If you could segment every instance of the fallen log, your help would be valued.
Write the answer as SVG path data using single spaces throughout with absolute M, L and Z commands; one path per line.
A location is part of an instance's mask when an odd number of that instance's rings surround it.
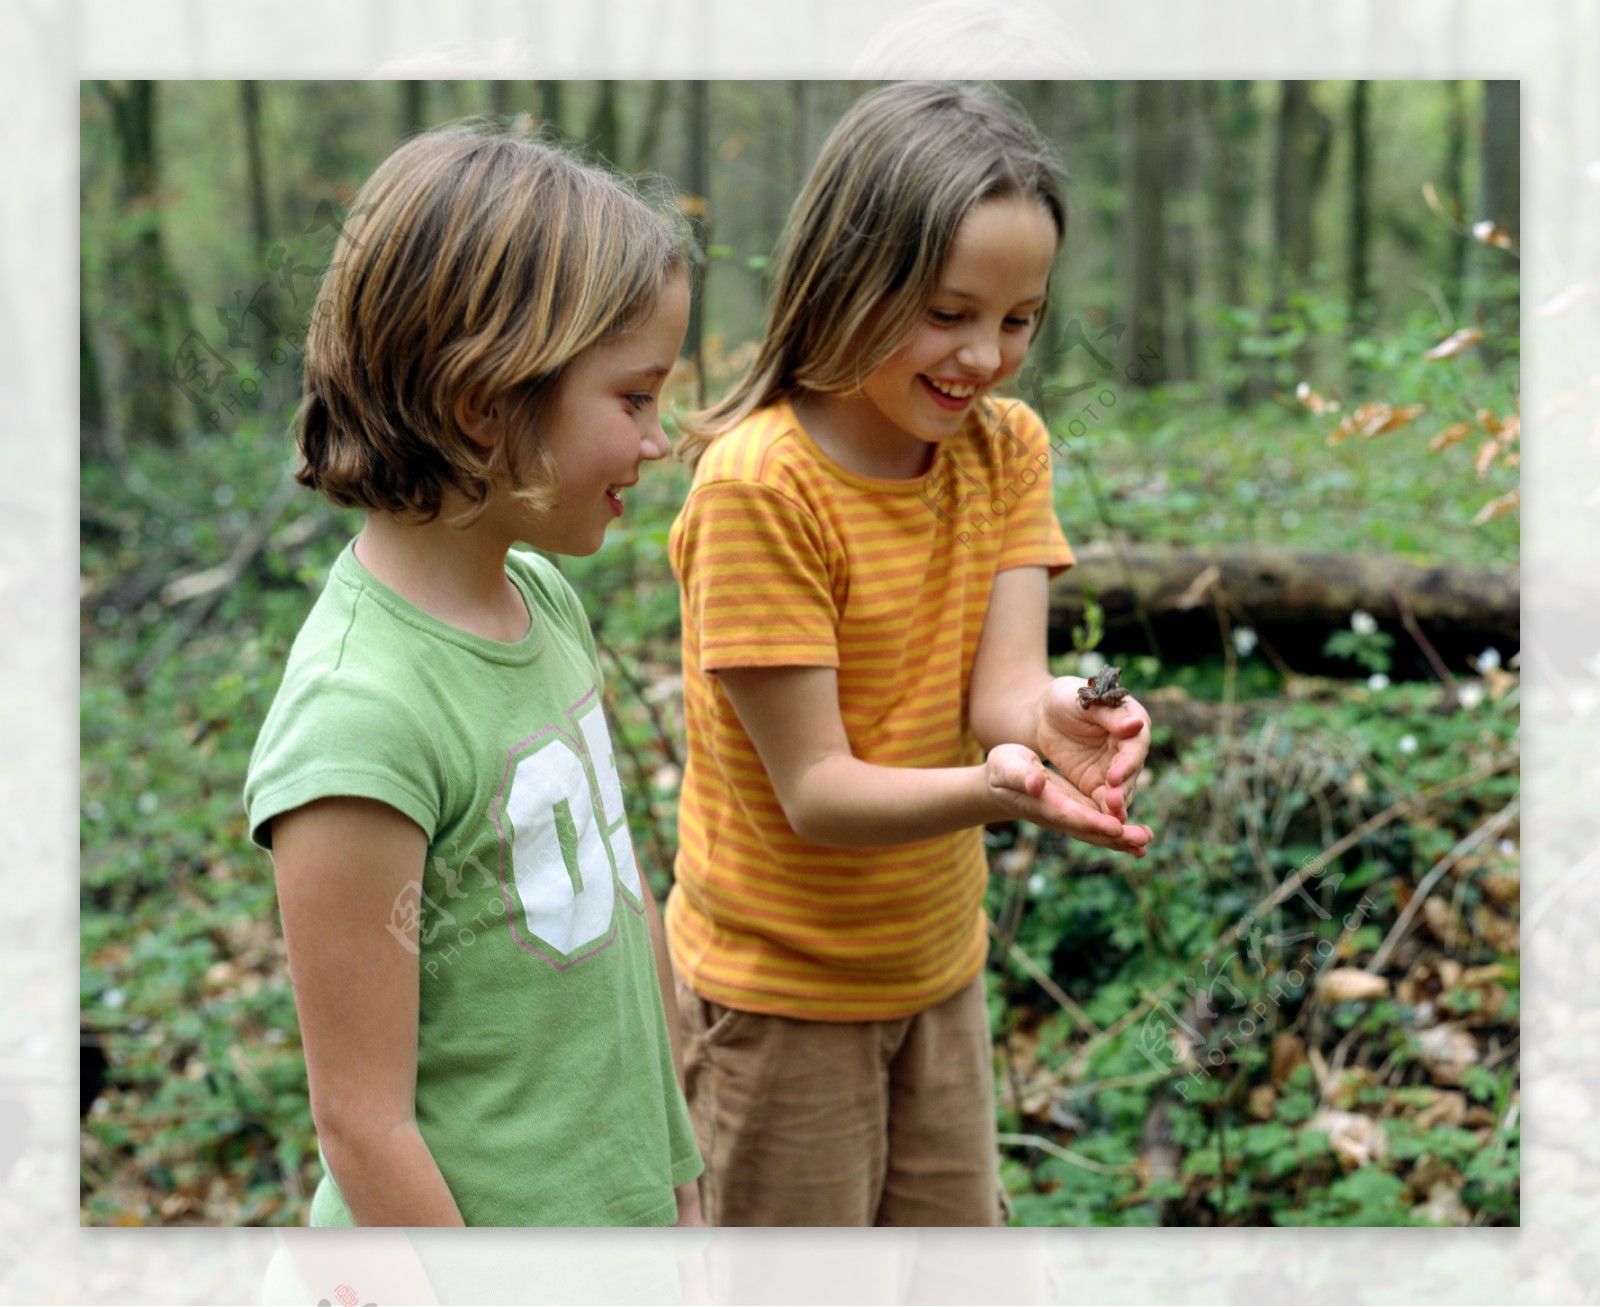
M 1221 651 L 1222 629 L 1248 626 L 1298 672 L 1337 672 L 1341 664 L 1322 658 L 1321 648 L 1332 631 L 1348 627 L 1352 612 L 1364 609 L 1393 638 L 1397 672 L 1423 674 L 1426 661 L 1404 623 L 1407 607 L 1423 633 L 1452 667 L 1464 669 L 1466 657 L 1492 645 L 1507 657 L 1520 646 L 1520 584 L 1517 569 L 1480 569 L 1452 565 L 1422 566 L 1387 556 L 1252 549 L 1185 550 L 1159 547 L 1090 545 L 1078 549 L 1078 565 L 1054 580 L 1051 591 L 1050 644 L 1053 653 L 1072 649 L 1072 626 L 1083 623 L 1083 591 L 1089 588 L 1104 611 L 1107 651 L 1145 651 L 1152 633 L 1166 660 L 1184 662 Z M 1347 674 L 1356 670 L 1348 661 L 1341 666 Z

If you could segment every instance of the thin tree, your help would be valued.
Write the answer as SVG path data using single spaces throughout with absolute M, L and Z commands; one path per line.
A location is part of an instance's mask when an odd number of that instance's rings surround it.
M 1123 83 L 1121 107 L 1122 183 L 1121 317 L 1127 327 L 1118 341 L 1118 376 L 1136 386 L 1150 387 L 1165 379 L 1164 296 L 1165 266 L 1165 201 L 1168 154 L 1165 137 L 1166 83 L 1139 80 Z
M 117 162 L 116 209 L 126 220 L 108 255 L 110 298 L 121 310 L 110 315 L 118 328 L 122 389 L 119 410 L 126 438 L 171 443 L 176 437 L 174 353 L 187 326 L 187 306 L 163 244 L 157 121 L 158 103 L 156 84 L 150 81 L 106 82 L 97 84 L 111 112 Z
M 1369 271 L 1370 249 L 1370 166 L 1368 120 L 1369 82 L 1357 79 L 1352 85 L 1348 110 L 1350 145 L 1347 197 L 1349 206 L 1347 260 L 1347 333 L 1351 340 L 1366 335 L 1371 325 L 1373 304 Z M 1360 364 L 1353 359 L 1351 368 L 1359 374 Z
M 687 176 L 688 193 L 684 198 L 685 209 L 693 228 L 696 246 L 695 263 L 699 271 L 699 283 L 692 298 L 686 344 L 695 362 L 698 406 L 704 407 L 706 400 L 705 322 L 704 305 L 708 289 L 710 262 L 703 252 L 709 248 L 711 236 L 711 153 L 709 119 L 709 84 L 702 79 L 688 82 L 689 118 Z
M 1246 81 L 1228 81 L 1220 83 L 1200 82 L 1201 114 L 1207 126 L 1208 165 L 1205 169 L 1216 252 L 1215 267 L 1218 294 L 1223 305 L 1235 310 L 1245 303 L 1245 235 L 1250 207 L 1253 148 L 1261 121 L 1253 96 L 1253 84 Z M 1238 332 L 1230 331 L 1224 370 L 1226 399 L 1236 407 L 1250 402 L 1249 369 L 1241 350 Z

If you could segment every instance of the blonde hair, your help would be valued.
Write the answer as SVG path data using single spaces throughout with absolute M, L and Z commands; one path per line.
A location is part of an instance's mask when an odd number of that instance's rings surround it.
M 556 502 L 558 470 L 538 434 L 540 409 L 577 356 L 638 324 L 653 311 L 668 277 L 687 265 L 683 235 L 615 177 L 548 144 L 468 122 L 414 137 L 388 156 L 359 191 L 319 292 L 306 342 L 304 395 L 296 426 L 303 465 L 297 479 L 341 506 L 383 511 L 423 522 L 438 516 L 447 487 L 466 496 L 465 522 L 482 512 L 492 487 L 503 484 L 538 510 Z M 473 442 L 456 422 L 457 401 L 470 393 L 484 410 L 498 402 L 504 419 L 500 437 L 488 450 Z
M 1050 151 L 1031 124 L 995 92 L 954 83 L 914 82 L 882 87 L 856 102 L 830 133 L 790 214 L 773 260 L 775 271 L 762 340 L 750 369 L 721 402 L 681 423 L 679 456 L 692 465 L 712 441 L 760 408 L 804 390 L 851 393 L 901 345 L 924 312 L 935 290 L 955 234 L 966 214 L 985 201 L 1017 197 L 1036 199 L 1053 219 L 1059 239 L 1066 234 L 1066 210 Z

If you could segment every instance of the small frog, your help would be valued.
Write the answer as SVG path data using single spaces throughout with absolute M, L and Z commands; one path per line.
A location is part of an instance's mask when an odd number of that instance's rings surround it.
M 1129 696 L 1129 691 L 1119 686 L 1120 667 L 1106 666 L 1092 678 L 1088 685 L 1078 688 L 1078 697 L 1081 708 L 1087 709 L 1096 704 L 1102 704 L 1113 708 L 1121 705 Z

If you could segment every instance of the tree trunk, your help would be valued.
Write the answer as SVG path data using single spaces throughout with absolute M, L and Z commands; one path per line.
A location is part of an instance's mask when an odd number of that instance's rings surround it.
M 1347 289 L 1349 334 L 1352 339 L 1366 335 L 1371 325 L 1371 296 L 1369 270 L 1370 223 L 1368 109 L 1369 82 L 1357 79 L 1352 86 L 1349 108 L 1350 162 L 1348 189 L 1349 206 Z
M 1484 83 L 1480 193 L 1475 221 L 1489 221 L 1513 246 L 1520 236 L 1520 130 L 1519 83 L 1512 81 L 1488 81 Z M 1491 365 L 1505 354 L 1499 342 L 1518 332 L 1518 264 L 1509 251 L 1478 241 L 1476 250 L 1478 315 L 1485 331 L 1485 362 Z
M 1117 376 L 1136 386 L 1150 388 L 1166 378 L 1164 326 L 1165 231 L 1164 216 L 1165 179 L 1168 160 L 1165 142 L 1167 86 L 1164 82 L 1135 80 L 1124 83 L 1120 116 L 1122 121 L 1122 208 L 1121 318 L 1128 328 L 1119 339 Z
M 1465 210 L 1464 179 L 1467 133 L 1467 120 L 1463 82 L 1453 80 L 1445 83 L 1448 94 L 1448 120 L 1441 205 L 1463 218 Z M 1450 234 L 1445 293 L 1450 309 L 1459 317 L 1464 317 L 1468 310 L 1465 288 L 1469 239 L 1459 220 L 1453 226 Z
M 497 119 L 503 121 L 510 119 L 514 111 L 514 81 L 503 79 L 497 79 L 489 81 L 489 111 Z
M 160 169 L 157 142 L 157 99 L 155 82 L 101 82 L 101 89 L 111 109 L 118 160 L 118 206 L 130 234 L 116 240 L 107 260 L 112 301 L 121 311 L 111 315 L 120 338 L 121 418 L 127 442 L 145 439 L 171 444 L 177 433 L 172 382 L 173 352 L 183 334 L 187 314 L 178 282 L 166 256 L 161 225 Z
M 259 82 L 246 79 L 240 86 L 253 239 L 258 258 L 267 251 L 272 239 L 266 178 L 262 147 Z
M 399 83 L 400 95 L 400 132 L 403 137 L 408 137 L 424 131 L 426 120 L 427 83 L 419 79 L 409 79 Z
M 1168 85 L 1168 174 L 1179 200 L 1178 214 L 1171 223 L 1170 243 L 1172 275 L 1177 298 L 1174 314 L 1178 330 L 1170 340 L 1173 357 L 1167 371 L 1168 379 L 1190 381 L 1198 379 L 1203 371 L 1199 356 L 1199 336 L 1195 313 L 1198 290 L 1198 235 L 1192 208 L 1181 201 L 1198 190 L 1198 136 L 1194 120 L 1199 101 L 1192 83 L 1175 82 Z
M 662 125 L 667 115 L 673 82 L 664 79 L 653 82 L 651 96 L 632 157 L 634 173 L 659 171 L 656 160 Z
M 1246 230 L 1248 225 L 1252 147 L 1258 125 L 1258 115 L 1252 101 L 1252 83 L 1241 81 L 1221 83 L 1200 82 L 1201 110 L 1209 128 L 1209 154 L 1210 204 L 1216 243 L 1218 291 L 1222 304 L 1229 309 L 1242 308 L 1246 301 L 1244 279 Z M 1249 384 L 1250 369 L 1238 347 L 1238 332 L 1228 332 L 1229 354 L 1224 364 L 1225 392 L 1229 403 L 1238 408 L 1261 396 L 1251 396 Z
M 587 134 L 587 147 L 617 168 L 624 168 L 624 163 L 620 156 L 620 135 L 617 96 L 617 83 L 613 80 L 599 80 L 597 84 L 597 95 Z
M 711 241 L 710 181 L 711 153 L 709 122 L 709 84 L 701 79 L 688 83 L 689 101 L 688 166 L 686 170 L 689 193 L 689 213 L 699 254 L 695 260 L 700 272 L 699 283 L 692 298 L 687 336 L 687 345 L 695 362 L 697 405 L 702 408 L 706 405 L 704 340 L 705 334 L 704 307 L 711 262 L 703 256 Z
M 565 132 L 565 84 L 559 80 L 547 80 L 538 82 L 539 98 L 539 116 L 542 124 L 547 124 L 555 137 L 559 139 Z
M 1181 651 L 1198 649 L 1203 657 L 1221 649 L 1213 593 L 1218 588 L 1235 607 L 1227 609 L 1230 624 L 1252 626 L 1265 637 L 1294 647 L 1296 670 L 1314 670 L 1327 634 L 1347 626 L 1354 610 L 1365 610 L 1396 637 L 1397 658 L 1411 649 L 1396 591 L 1439 652 L 1459 659 L 1497 641 L 1506 651 L 1520 646 L 1520 585 L 1516 569 L 1491 571 L 1452 566 L 1422 567 L 1387 556 L 1305 553 L 1274 549 L 1196 551 L 1140 547 L 1124 550 L 1122 561 L 1108 546 L 1087 546 L 1077 551 L 1078 565 L 1052 581 L 1050 628 L 1052 651 L 1071 649 L 1071 626 L 1082 621 L 1082 590 L 1090 589 L 1103 609 L 1110 647 L 1142 647 L 1138 612 L 1149 614 L 1167 658 L 1184 661 Z
M 1270 325 L 1276 331 L 1291 327 L 1290 297 L 1307 286 L 1313 254 L 1312 218 L 1316 193 L 1324 175 L 1331 132 L 1327 118 L 1311 103 L 1307 81 L 1285 81 L 1282 85 L 1276 152 L 1276 172 L 1274 194 L 1274 252 L 1275 292 Z M 1290 353 L 1290 371 L 1273 379 L 1280 388 L 1288 389 L 1310 369 L 1311 357 L 1309 337 Z

